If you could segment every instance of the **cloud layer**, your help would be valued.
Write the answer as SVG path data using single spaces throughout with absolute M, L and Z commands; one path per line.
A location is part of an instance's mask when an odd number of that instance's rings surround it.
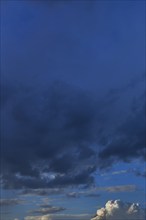
M 72 220 L 87 220 L 91 217 L 90 216 L 89 214 L 58 214 L 60 215 L 55 214 L 54 215 L 50 215 L 34 216 L 27 216 L 23 219 L 26 220 L 63 220 L 61 219 L 67 220 L 71 219 Z
M 0 199 L 0 206 L 12 206 L 20 204 L 21 204 L 25 201 L 18 199 Z

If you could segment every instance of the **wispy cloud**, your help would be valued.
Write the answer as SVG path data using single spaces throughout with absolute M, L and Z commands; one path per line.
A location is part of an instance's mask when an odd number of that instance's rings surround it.
M 128 172 L 128 170 L 118 170 L 120 171 L 116 171 L 109 173 L 111 172 L 107 173 L 102 173 L 101 176 L 105 176 L 116 175 L 124 174 Z
M 116 185 L 114 186 L 98 187 L 94 187 L 90 189 L 85 191 L 81 191 L 80 194 L 85 195 L 96 193 L 99 191 L 104 191 L 112 193 L 119 192 L 132 192 L 137 190 L 137 186 L 135 185 Z
M 0 206 L 9 206 L 18 205 L 24 203 L 24 200 L 16 199 L 0 199 Z
M 33 195 L 38 196 L 45 196 L 52 195 L 56 195 L 64 193 L 64 189 L 60 188 L 48 188 L 44 189 L 40 188 L 42 189 L 26 189 L 21 191 L 20 194 L 25 196 L 29 196 Z
M 87 188 L 87 190 L 73 191 L 70 192 L 65 195 L 69 198 L 79 198 L 80 196 L 91 197 L 98 197 L 102 196 L 98 193 L 103 191 L 106 192 L 110 193 L 127 192 L 133 192 L 137 190 L 137 186 L 135 185 L 114 185 L 114 186 L 98 187 Z
M 105 191 L 112 193 L 119 192 L 131 192 L 136 191 L 137 187 L 134 185 L 118 185 L 120 186 L 116 186 L 106 187 L 102 189 L 103 188 L 99 189 Z
M 51 206 L 53 205 L 48 205 L 44 204 L 46 205 L 41 205 L 41 207 L 35 210 L 28 211 L 32 214 L 37 214 L 44 215 L 52 213 L 61 212 L 59 211 L 63 211 L 66 209 L 62 207 Z
M 79 198 L 80 193 L 78 192 L 70 192 L 65 195 L 69 198 Z

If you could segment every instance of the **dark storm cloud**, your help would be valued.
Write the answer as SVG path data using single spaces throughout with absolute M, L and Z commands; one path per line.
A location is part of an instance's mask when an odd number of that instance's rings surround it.
M 128 162 L 135 158 L 141 158 L 145 160 L 146 158 L 145 150 L 146 144 L 145 134 L 146 132 L 145 108 L 146 107 L 140 107 L 133 115 L 131 111 L 131 113 L 125 122 L 117 128 L 117 130 L 113 135 L 111 138 L 110 143 L 106 145 L 105 149 L 103 150 L 99 153 L 99 157 L 101 160 L 101 166 L 103 161 L 103 166 L 108 166 L 114 160 L 122 160 L 126 162 Z M 105 164 L 104 162 L 105 160 L 106 162 Z
M 108 108 L 103 114 L 102 110 L 106 103 L 106 99 L 102 101 L 97 101 L 88 93 L 79 89 L 58 81 L 51 85 L 48 89 L 38 93 L 29 88 L 18 91 L 7 103 L 2 111 L 2 115 L 4 111 L 8 114 L 4 115 L 6 125 L 2 130 L 2 142 L 3 146 L 2 150 L 3 156 L 2 160 L 3 184 L 6 188 L 23 188 L 21 187 L 31 188 L 66 187 L 64 186 L 85 184 L 90 186 L 94 181 L 92 174 L 99 168 L 105 168 L 111 166 L 115 160 L 127 161 L 128 162 L 132 159 L 145 157 L 144 151 L 145 149 L 145 133 L 144 108 L 140 107 L 128 117 L 124 123 L 114 130 L 112 137 L 107 133 L 108 121 Z M 10 126 L 6 133 L 6 126 Z M 47 173 L 46 177 L 40 175 Z M 11 103 L 10 109 L 8 109 L 9 103 Z M 99 149 L 101 151 L 98 156 Z M 54 173 L 51 176 L 50 172 Z M 79 165 L 80 170 L 77 169 Z
M 81 161 L 86 159 L 88 153 L 88 159 L 94 155 L 94 150 L 89 147 L 89 143 L 95 142 L 96 135 L 96 131 L 98 131 L 97 114 L 98 109 L 95 108 L 96 104 L 95 100 L 88 95 L 81 91 L 73 88 L 63 83 L 58 82 L 53 84 L 48 90 L 34 98 L 34 94 L 28 90 L 22 91 L 15 96 L 11 104 L 11 109 L 7 109 L 8 105 L 5 108 L 9 115 L 9 119 L 5 118 L 6 124 L 8 126 L 12 126 L 10 131 L 8 130 L 5 134 L 5 128 L 3 128 L 2 135 L 2 140 L 3 146 L 2 150 L 3 156 L 3 171 L 7 180 L 4 185 L 10 184 L 8 185 L 14 184 L 16 188 L 23 185 L 29 188 L 29 183 L 34 188 L 40 186 L 45 187 L 45 181 L 39 178 L 40 171 L 45 172 L 68 173 L 64 176 L 56 175 L 55 180 L 51 180 L 49 184 L 56 184 L 62 181 L 62 184 L 69 183 L 78 184 L 86 182 L 87 179 L 91 180 L 90 174 L 92 170 L 86 168 L 85 172 L 75 175 L 73 172 L 74 169 Z M 78 162 L 78 156 L 80 160 Z M 68 174 L 70 172 L 73 174 Z
M 73 169 L 71 173 L 69 173 L 62 175 L 56 175 L 56 177 L 52 180 L 49 182 L 49 186 L 52 187 L 54 186 L 61 187 L 61 186 L 64 187 L 75 185 L 76 186 L 83 185 L 87 185 L 87 186 L 93 183 L 94 181 L 94 179 L 92 175 L 91 174 L 97 169 L 94 167 L 90 169 L 87 169 L 89 168 L 80 171 L 74 170 Z M 76 167 L 75 167 L 76 169 L 78 168 Z

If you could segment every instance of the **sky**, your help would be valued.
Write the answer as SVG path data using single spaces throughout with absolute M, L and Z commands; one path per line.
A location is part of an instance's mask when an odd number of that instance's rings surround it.
M 1 7 L 1 103 L 0 107 L 1 117 L 1 173 L 0 177 L 1 191 L 0 208 L 2 220 L 60 220 L 89 220 L 94 216 L 97 210 L 105 206 L 107 201 L 120 199 L 126 203 L 139 203 L 141 208 L 145 208 L 146 202 L 145 180 L 146 176 L 145 101 L 145 1 L 141 0 L 129 1 L 122 1 L 56 0 L 1 0 Z

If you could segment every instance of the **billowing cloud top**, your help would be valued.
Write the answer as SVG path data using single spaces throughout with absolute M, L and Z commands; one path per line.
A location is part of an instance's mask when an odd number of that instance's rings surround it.
M 96 215 L 95 217 L 90 220 L 143 220 L 145 219 L 144 215 L 145 216 L 144 210 L 141 209 L 138 203 L 129 203 L 123 202 L 120 200 L 114 200 L 116 201 L 110 200 L 104 205 L 106 206 L 102 208 L 97 210 Z

